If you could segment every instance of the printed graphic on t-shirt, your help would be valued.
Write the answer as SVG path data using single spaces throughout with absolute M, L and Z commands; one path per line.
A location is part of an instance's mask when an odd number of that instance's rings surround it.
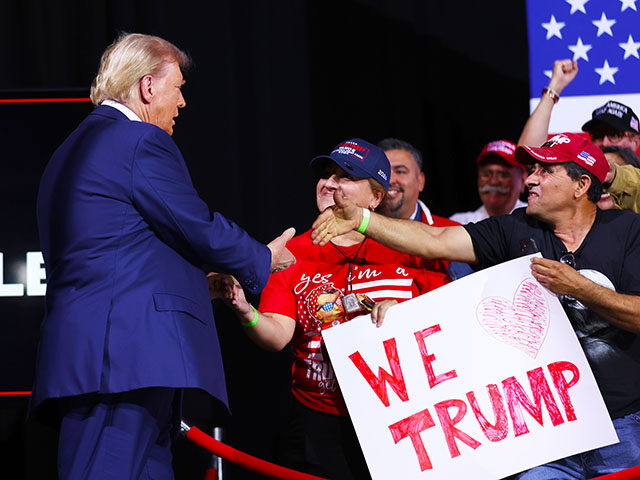
M 335 274 L 327 274 L 321 275 L 317 272 L 314 276 L 302 274 L 294 288 L 298 303 L 297 319 L 305 331 L 320 331 L 322 324 L 331 324 L 335 322 L 344 320 L 345 314 L 342 298 L 345 293 L 331 280 Z M 395 299 L 400 301 L 412 298 L 417 292 L 414 283 L 414 277 L 405 267 L 391 267 L 392 271 L 386 266 L 366 267 L 354 266 L 351 281 L 351 288 L 354 293 L 365 294 L 374 301 L 379 301 L 383 299 Z M 313 286 L 318 282 L 322 283 L 318 286 Z M 341 278 L 339 273 L 335 278 Z
M 331 282 L 330 283 L 316 287 L 305 297 L 306 312 L 308 315 L 305 322 L 305 330 L 312 329 L 316 330 L 320 323 L 331 323 L 344 319 L 344 308 L 342 302 L 343 293 Z M 312 319 L 316 322 L 312 324 Z
M 347 278 L 348 265 L 326 265 L 326 270 L 299 274 L 293 289 L 296 297 L 297 309 L 297 320 L 304 333 L 293 340 L 293 346 L 298 362 L 294 373 L 296 388 L 305 390 L 309 392 L 314 391 L 321 395 L 326 395 L 337 391 L 338 387 L 334 372 L 329 361 L 325 358 L 322 345 L 321 330 L 344 321 L 345 315 L 343 301 L 345 286 L 349 284 L 354 293 L 365 294 L 374 301 L 385 299 L 395 299 L 400 301 L 411 298 L 419 293 L 414 281 L 416 272 L 410 268 L 387 265 L 354 265 L 350 282 Z M 333 273 L 325 273 L 330 269 Z
M 570 321 L 575 330 L 579 338 L 611 327 L 611 324 L 604 320 L 594 312 L 590 310 L 581 302 L 569 296 L 562 296 L 560 300 Z M 595 283 L 611 290 L 615 291 L 615 287 L 609 278 L 602 273 L 592 269 L 581 269 L 577 271 Z
M 306 368 L 302 369 L 296 371 L 296 381 L 316 392 L 322 395 L 329 395 L 337 390 L 338 386 L 333 369 L 329 361 L 325 360 L 323 352 L 322 342 L 320 337 L 310 332 L 306 334 L 307 342 L 298 349 L 299 357 L 303 362 Z

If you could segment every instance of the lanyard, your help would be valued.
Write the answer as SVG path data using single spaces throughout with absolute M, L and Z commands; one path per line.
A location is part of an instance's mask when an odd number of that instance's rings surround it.
M 352 285 L 352 277 L 353 263 L 357 258 L 360 251 L 365 242 L 366 242 L 367 238 L 365 238 L 360 244 L 354 256 L 350 258 L 336 245 L 332 242 L 330 242 L 333 247 L 348 261 L 348 266 L 347 285 L 345 288 L 345 295 L 353 291 Z

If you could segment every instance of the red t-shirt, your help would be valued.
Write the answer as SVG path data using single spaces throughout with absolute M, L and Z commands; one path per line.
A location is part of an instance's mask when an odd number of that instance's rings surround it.
M 286 270 L 271 275 L 268 283 L 261 295 L 260 311 L 282 314 L 296 320 L 296 327 L 291 343 L 294 356 L 292 391 L 296 399 L 309 408 L 328 413 L 346 415 L 347 413 L 333 370 L 322 348 L 321 325 L 325 322 L 325 329 L 342 309 L 341 298 L 347 290 L 347 278 L 350 260 L 355 256 L 353 261 L 351 286 L 354 293 L 363 293 L 375 301 L 394 299 L 401 301 L 412 298 L 441 286 L 449 281 L 446 273 L 431 270 L 435 267 L 434 262 L 392 250 L 370 239 L 366 239 L 364 243 L 346 247 L 329 244 L 322 247 L 311 245 L 310 231 L 292 239 L 287 245 L 298 261 Z

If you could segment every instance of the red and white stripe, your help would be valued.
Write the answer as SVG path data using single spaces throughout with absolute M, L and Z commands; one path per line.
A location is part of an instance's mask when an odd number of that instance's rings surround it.
M 413 278 L 400 278 L 398 279 L 386 279 L 362 282 L 358 283 L 354 280 L 353 287 L 353 291 L 357 293 L 365 294 L 375 301 L 383 299 L 390 299 L 405 300 L 413 297 L 413 289 L 412 291 Z

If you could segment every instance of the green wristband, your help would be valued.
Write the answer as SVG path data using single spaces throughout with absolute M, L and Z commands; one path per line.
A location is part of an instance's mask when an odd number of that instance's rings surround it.
M 357 232 L 364 234 L 368 225 L 370 218 L 370 210 L 366 208 L 363 208 L 363 212 L 362 213 L 363 215 L 361 223 L 358 229 L 357 228 Z
M 241 320 L 240 324 L 244 327 L 252 327 L 256 324 L 258 320 L 259 314 L 258 310 L 252 305 L 250 305 L 251 307 L 254 311 L 254 317 L 252 321 L 248 322 L 242 322 Z

